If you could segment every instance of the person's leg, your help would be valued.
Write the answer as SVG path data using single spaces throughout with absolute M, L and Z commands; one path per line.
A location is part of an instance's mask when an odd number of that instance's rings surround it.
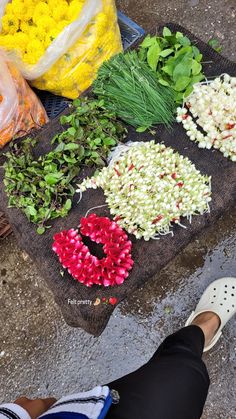
M 205 365 L 201 359 L 204 343 L 211 339 L 219 326 L 219 320 L 217 316 L 211 313 L 204 313 L 195 319 L 194 325 L 186 327 L 166 338 L 157 351 L 148 363 L 136 371 L 109 384 L 110 388 L 118 391 L 120 395 L 120 401 L 118 405 L 113 405 L 108 415 L 107 419 L 199 419 L 202 413 L 209 387 L 209 377 Z

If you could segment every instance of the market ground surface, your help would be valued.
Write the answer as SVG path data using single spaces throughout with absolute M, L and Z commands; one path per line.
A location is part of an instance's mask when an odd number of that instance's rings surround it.
M 156 284 L 155 278 L 116 309 L 104 333 L 99 338 L 95 338 L 78 329 L 73 329 L 65 325 L 59 310 L 44 282 L 27 256 L 21 252 L 13 236 L 0 243 L 0 304 L 1 308 L 0 325 L 1 330 L 0 351 L 0 401 L 9 401 L 21 393 L 36 397 L 50 394 L 58 396 L 65 393 L 87 388 L 95 384 L 109 381 L 138 367 L 148 359 L 165 336 L 181 326 L 206 286 L 217 277 L 228 275 L 236 275 L 236 210 L 229 213 L 208 231 L 206 239 L 199 237 L 190 245 L 161 272 L 161 286 Z M 223 48 L 223 54 L 235 61 L 235 1 L 200 1 L 196 0 L 163 2 L 157 1 L 126 1 L 118 1 L 118 8 L 137 21 L 147 30 L 158 24 L 168 21 L 176 21 L 183 25 L 205 41 L 212 37 L 218 38 Z M 212 382 L 203 419 L 235 419 L 236 359 L 236 336 L 235 332 L 236 318 L 225 329 L 224 338 L 205 358 L 210 374 Z

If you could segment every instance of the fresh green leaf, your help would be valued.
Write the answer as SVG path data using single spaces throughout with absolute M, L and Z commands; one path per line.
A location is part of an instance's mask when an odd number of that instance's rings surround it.
M 156 43 L 156 38 L 154 37 L 149 36 L 151 35 L 147 35 L 143 41 L 140 46 L 143 48 L 148 48 L 152 46 L 152 45 Z
M 66 162 L 72 164 L 76 164 L 77 161 L 76 158 L 69 157 L 65 154 L 64 153 L 63 157 L 65 161 Z
M 60 123 L 63 125 L 68 123 L 68 117 L 64 115 L 60 117 Z
M 169 28 L 168 27 L 164 27 L 163 30 L 163 37 L 167 37 L 172 35 L 172 34 Z
M 175 50 L 178 50 L 181 46 L 181 44 L 177 43 L 174 45 Z
M 162 85 L 165 86 L 169 86 L 170 85 L 169 82 L 168 82 L 165 80 L 160 78 L 159 80 L 158 78 L 158 82 Z
M 203 57 L 203 55 L 202 54 L 198 54 L 195 58 L 195 59 L 197 62 L 201 62 Z
M 162 51 L 161 51 L 159 55 L 160 55 L 160 56 L 165 58 L 166 57 L 175 51 L 172 49 L 166 49 Z
M 180 77 L 189 77 L 191 73 L 192 63 L 192 59 L 187 56 L 185 56 L 179 64 L 177 64 L 173 72 L 173 78 L 174 82 L 177 82 Z
M 183 102 L 183 98 L 184 94 L 183 92 L 179 92 L 175 91 L 175 103 L 180 104 L 184 103 Z
M 28 206 L 26 209 L 28 213 L 32 216 L 36 216 L 37 214 L 37 213 L 36 209 L 32 206 Z
M 63 175 L 64 174 L 58 173 L 50 173 L 52 174 L 48 174 L 45 176 L 45 180 L 48 185 L 54 185 L 60 180 Z
M 78 145 L 80 144 L 72 143 L 68 143 L 70 144 L 66 144 L 64 148 L 64 151 L 73 151 L 78 150 L 80 146 Z
M 162 66 L 162 71 L 169 75 L 170 76 L 172 76 L 173 75 L 174 65 L 168 64 L 170 65 L 167 65 L 163 67 Z
M 142 61 L 146 61 L 147 55 L 147 51 L 146 49 L 141 47 L 139 51 L 138 50 L 139 59 Z
M 45 227 L 38 227 L 37 229 L 37 233 L 40 235 L 44 234 L 45 231 Z
M 178 42 L 183 46 L 190 46 L 191 44 L 191 43 L 188 37 L 184 36 L 183 37 L 178 39 Z
M 73 127 L 69 127 L 71 128 L 68 128 L 67 132 L 72 136 L 74 136 L 76 133 L 76 129 Z
M 91 152 L 91 157 L 96 158 L 100 157 L 98 156 L 100 155 L 96 152 Z
M 159 62 L 159 55 L 161 51 L 161 49 L 158 43 L 156 41 L 156 43 L 152 45 L 149 49 L 147 53 L 147 60 L 149 65 L 152 70 L 156 71 L 158 60 Z
M 180 76 L 176 82 L 175 86 L 175 90 L 178 92 L 180 92 L 186 89 L 186 88 L 189 84 L 191 80 L 191 78 L 187 76 L 181 76 L 181 78 Z
M 195 59 L 200 53 L 199 49 L 195 46 L 192 46 L 192 49 L 193 53 Z
M 72 206 L 72 202 L 71 199 L 67 199 L 65 204 L 64 207 L 67 211 L 71 211 L 70 210 Z
M 66 143 L 62 142 L 60 143 L 59 143 L 55 150 L 56 154 L 57 153 L 64 151 L 65 145 L 65 144 Z
M 140 133 L 144 132 L 149 128 L 147 127 L 138 127 L 136 130 L 136 132 Z
M 116 145 L 116 141 L 112 138 L 110 137 L 108 137 L 104 139 L 103 142 L 105 145 L 111 146 Z
M 76 99 L 73 101 L 73 105 L 76 109 L 77 108 L 81 106 L 81 100 L 80 99 Z
M 191 82 L 186 89 L 184 93 L 184 96 L 182 97 L 186 98 L 192 93 L 193 89 L 193 83 Z
M 196 60 L 192 60 L 192 73 L 194 76 L 199 74 L 200 73 L 202 69 L 202 65 L 198 62 Z
M 208 41 L 208 45 L 212 47 L 216 52 L 221 53 L 222 51 L 222 46 L 220 45 L 218 40 L 213 38 L 212 38 Z
M 183 33 L 178 31 L 177 31 L 175 35 L 177 39 L 182 38 L 183 37 Z
M 192 47 L 187 45 L 188 46 L 183 46 L 176 52 L 175 57 L 175 63 L 178 64 L 185 56 L 185 60 L 188 56 L 188 58 L 192 58 Z
M 191 81 L 192 81 L 193 84 L 197 83 L 205 79 L 205 76 L 202 74 L 198 74 L 200 75 L 193 76 Z

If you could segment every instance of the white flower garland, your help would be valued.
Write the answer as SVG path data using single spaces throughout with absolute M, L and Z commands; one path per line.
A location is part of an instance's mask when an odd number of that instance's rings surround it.
M 236 77 L 231 77 L 226 73 L 213 81 L 194 85 L 193 91 L 185 101 L 183 107 L 177 109 L 177 121 L 182 123 L 190 139 L 197 142 L 199 147 L 208 149 L 215 148 L 220 150 L 224 156 L 229 158 L 233 161 L 236 161 Z
M 84 191 L 89 188 L 103 188 L 111 214 L 115 216 L 114 220 L 130 233 L 135 235 L 138 240 L 143 237 L 146 241 L 152 238 L 158 238 L 158 235 L 172 233 L 170 229 L 172 222 L 180 225 L 180 216 L 187 217 L 191 222 L 191 215 L 202 214 L 209 211 L 209 203 L 211 199 L 211 192 L 210 177 L 202 175 L 189 160 L 163 144 L 157 144 L 153 141 L 145 143 L 135 143 L 121 148 L 121 156 L 116 153 L 109 166 L 104 168 L 94 177 L 85 179 L 79 186 L 79 191 Z

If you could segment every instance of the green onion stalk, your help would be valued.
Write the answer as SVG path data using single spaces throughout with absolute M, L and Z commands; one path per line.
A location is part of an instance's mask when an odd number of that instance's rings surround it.
M 170 88 L 159 84 L 155 72 L 149 68 L 147 64 L 139 60 L 136 50 L 125 54 L 121 53 L 115 56 L 108 61 L 103 63 L 98 72 L 97 78 L 93 84 L 93 92 L 100 98 L 104 100 L 105 107 L 116 114 L 120 119 L 136 128 L 140 131 L 143 131 L 159 124 L 163 124 L 168 128 L 174 121 L 174 116 L 176 109 L 173 90 Z

